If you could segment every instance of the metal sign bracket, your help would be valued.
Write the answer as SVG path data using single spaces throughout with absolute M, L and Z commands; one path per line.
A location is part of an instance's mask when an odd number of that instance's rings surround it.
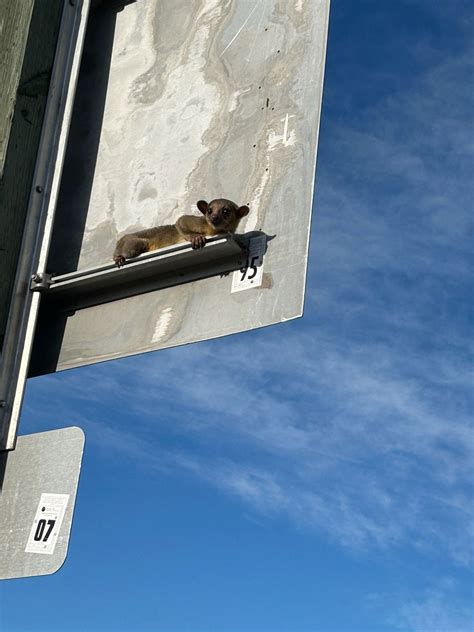
M 188 243 L 178 245 L 144 254 L 130 260 L 122 267 L 118 268 L 112 263 L 61 275 L 38 272 L 31 278 L 30 291 L 41 293 L 43 300 L 54 309 L 62 311 L 73 311 L 188 282 L 219 275 L 225 275 L 246 266 L 250 246 L 258 231 L 243 235 L 227 235 L 223 237 L 218 236 L 210 238 L 204 248 L 194 251 Z

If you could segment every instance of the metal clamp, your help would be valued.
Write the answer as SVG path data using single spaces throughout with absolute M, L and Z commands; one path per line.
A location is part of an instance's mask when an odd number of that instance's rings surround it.
M 45 291 L 49 289 L 52 283 L 52 275 L 48 273 L 35 273 L 31 278 L 30 286 L 30 290 L 34 292 L 41 292 Z

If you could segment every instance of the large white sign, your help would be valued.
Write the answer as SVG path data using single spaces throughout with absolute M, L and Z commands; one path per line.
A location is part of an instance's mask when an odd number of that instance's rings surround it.
M 63 314 L 59 320 L 49 313 L 41 317 L 36 344 L 34 373 L 62 369 L 238 332 L 302 316 L 330 1 L 232 0 L 197 0 L 189 4 L 172 0 L 152 0 L 130 4 L 118 13 L 102 10 L 89 23 L 48 268 L 58 275 L 111 263 L 116 240 L 125 233 L 174 222 L 183 214 L 198 214 L 197 201 L 224 197 L 251 209 L 239 225 L 238 232 L 261 231 L 274 238 L 268 242 L 263 264 L 234 275 L 209 278 Z

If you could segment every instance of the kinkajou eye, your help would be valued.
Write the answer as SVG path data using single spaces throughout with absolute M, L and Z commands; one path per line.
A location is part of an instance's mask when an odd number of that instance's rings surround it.
M 223 212 L 224 215 L 227 215 L 229 213 L 229 209 L 225 208 L 224 208 L 222 212 Z

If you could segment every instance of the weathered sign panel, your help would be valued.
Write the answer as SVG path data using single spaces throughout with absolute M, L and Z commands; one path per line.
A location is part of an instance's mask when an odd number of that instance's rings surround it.
M 18 437 L 16 450 L 0 453 L 0 580 L 50 574 L 55 572 L 63 565 L 67 552 L 84 446 L 84 434 L 80 428 L 71 427 L 57 430 Z
M 129 4 L 120 12 L 102 9 L 89 22 L 48 267 L 58 275 L 110 263 L 116 239 L 126 232 L 173 222 L 183 213 L 197 213 L 196 201 L 224 197 L 251 207 L 238 232 L 261 231 L 273 237 L 264 257 L 257 251 L 254 279 L 243 278 L 244 272 L 205 279 L 63 314 L 59 320 L 44 312 L 39 322 L 31 374 L 38 374 L 229 334 L 295 318 L 302 315 L 329 11 L 329 0 L 149 0 Z

